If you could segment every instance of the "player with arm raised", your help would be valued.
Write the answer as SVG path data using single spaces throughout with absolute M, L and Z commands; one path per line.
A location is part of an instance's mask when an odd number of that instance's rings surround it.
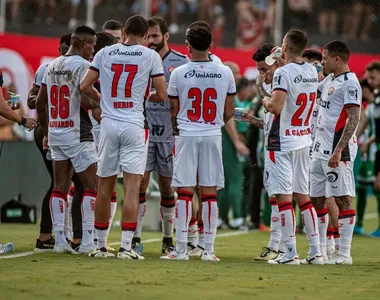
M 317 217 L 315 210 L 309 198 L 309 170 L 310 166 L 309 149 L 311 141 L 311 132 L 309 122 L 315 100 L 317 95 L 318 75 L 314 66 L 302 60 L 302 55 L 307 44 L 307 38 L 304 32 L 297 30 L 290 30 L 283 39 L 282 52 L 285 65 L 275 70 L 271 96 L 266 96 L 265 90 L 259 85 L 258 90 L 263 102 L 265 109 L 275 115 L 269 132 L 267 149 L 269 153 L 269 159 L 266 168 L 273 168 L 273 173 L 277 176 L 268 176 L 269 195 L 275 195 L 279 208 L 282 238 L 285 244 L 285 256 L 278 259 L 267 261 L 271 264 L 289 264 L 296 265 L 300 263 L 296 249 L 295 230 L 296 225 L 292 200 L 293 194 L 302 213 L 310 246 L 309 257 L 312 264 L 323 264 L 323 259 L 320 253 Z
M 44 147 L 48 141 L 53 162 L 54 186 L 51 198 L 50 207 L 56 239 L 53 252 L 62 253 L 67 252 L 76 253 L 65 240 L 64 229 L 65 212 L 67 205 L 67 195 L 74 169 L 84 189 L 82 203 L 82 241 L 78 253 L 87 254 L 95 248 L 93 234 L 94 230 L 94 205 L 96 196 L 97 184 L 96 167 L 97 157 L 91 129 L 92 125 L 86 109 L 97 108 L 99 104 L 86 97 L 81 96 L 79 85 L 90 64 L 88 60 L 92 55 L 96 41 L 95 31 L 88 26 L 79 26 L 71 36 L 71 46 L 66 54 L 55 59 L 47 68 L 38 94 L 36 106 L 38 115 L 44 135 Z
M 362 96 L 361 87 L 355 74 L 349 70 L 348 61 L 350 53 L 348 46 L 342 41 L 333 41 L 324 46 L 322 63 L 325 71 L 328 75 L 318 88 L 321 93 L 321 97 L 319 101 L 319 114 L 310 174 L 310 193 L 314 202 L 318 204 L 317 210 L 324 207 L 326 198 L 334 197 L 339 209 L 339 232 L 341 239 L 339 250 L 337 255 L 326 262 L 328 264 L 353 264 L 350 251 L 355 221 L 355 212 L 352 202 L 352 197 L 355 197 L 355 181 L 353 171 L 353 165 L 357 152 L 357 143 L 355 134 L 359 121 Z
M 171 260 L 188 260 L 187 247 L 187 235 L 192 212 L 192 200 L 198 176 L 202 203 L 202 218 L 204 226 L 205 242 L 205 250 L 202 255 L 202 260 L 209 261 L 219 261 L 214 251 L 214 244 L 217 227 L 218 210 L 216 196 L 217 189 L 224 187 L 224 180 L 222 160 L 221 135 L 221 127 L 234 115 L 234 96 L 236 88 L 232 72 L 228 67 L 211 62 L 208 57 L 212 36 L 211 32 L 199 26 L 197 22 L 190 25 L 186 32 L 186 43 L 188 50 L 192 57 L 192 61 L 174 70 L 170 79 L 168 93 L 171 100 L 171 112 L 173 124 L 178 124 L 175 134 L 175 144 L 173 152 L 174 160 L 174 165 L 172 186 L 177 189 L 178 197 L 176 205 L 176 249 L 160 259 Z
M 146 164 L 148 141 L 148 131 L 145 127 L 144 104 L 144 96 L 151 77 L 156 90 L 157 100 L 161 102 L 165 101 L 167 97 L 167 89 L 161 59 L 158 53 L 143 46 L 147 38 L 148 23 L 143 17 L 133 16 L 126 21 L 124 32 L 127 37 L 124 44 L 118 44 L 104 48 L 97 53 L 91 66 L 81 84 L 81 90 L 91 98 L 101 102 L 101 120 L 98 168 L 99 184 L 98 196 L 95 205 L 95 226 L 98 236 L 97 249 L 90 254 L 93 257 L 106 257 L 110 256 L 106 248 L 107 232 L 109 226 L 110 206 L 110 201 L 120 169 L 123 171 L 125 196 L 122 211 L 122 232 L 121 245 L 117 257 L 121 259 L 145 259 L 131 248 L 132 240 L 137 224 L 139 200 L 139 189 Z M 92 85 L 100 78 L 101 95 Z

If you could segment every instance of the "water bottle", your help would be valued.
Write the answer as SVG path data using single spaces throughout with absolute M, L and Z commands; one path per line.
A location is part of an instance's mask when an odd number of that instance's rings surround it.
M 265 58 L 265 63 L 270 66 L 273 65 L 282 54 L 282 49 L 279 47 L 277 47 L 270 55 Z
M 242 115 L 244 111 L 244 108 L 235 108 L 234 120 L 237 121 L 242 121 L 243 116 Z
M 322 71 L 323 70 L 323 66 L 322 65 L 319 61 L 315 61 L 314 64 L 314 65 L 316 68 L 318 73 Z
M 13 243 L 10 242 L 4 245 L 1 245 L 0 250 L 0 254 L 3 254 L 10 253 L 14 252 L 14 247 Z
M 50 161 L 52 161 L 51 151 L 50 147 L 47 151 L 46 155 L 46 159 Z

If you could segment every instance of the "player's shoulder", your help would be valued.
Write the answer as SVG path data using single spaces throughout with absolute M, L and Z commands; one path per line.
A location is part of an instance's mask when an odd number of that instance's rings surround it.
M 172 59 L 184 60 L 188 60 L 189 58 L 188 59 L 187 55 L 181 53 L 175 50 L 171 49 L 170 50 L 168 57 L 169 60 Z
M 223 64 L 222 60 L 217 56 L 215 54 L 209 53 L 209 55 L 208 56 L 211 61 L 219 64 Z
M 360 86 L 359 80 L 354 72 L 348 72 L 344 74 L 343 74 L 342 78 L 344 85 L 353 85 Z

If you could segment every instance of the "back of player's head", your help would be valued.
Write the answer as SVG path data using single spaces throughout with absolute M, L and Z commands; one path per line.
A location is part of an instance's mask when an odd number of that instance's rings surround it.
M 328 52 L 328 56 L 333 57 L 337 56 L 340 57 L 343 62 L 346 63 L 348 62 L 350 55 L 350 51 L 348 45 L 343 41 L 339 40 L 335 40 L 330 42 L 325 45 L 324 50 L 327 50 Z
M 322 60 L 322 53 L 317 50 L 313 49 L 306 49 L 302 55 L 302 57 L 307 59 L 309 61 L 317 61 L 321 62 Z
M 71 39 L 71 35 L 73 34 L 69 33 L 71 34 L 66 34 L 61 36 L 60 41 L 60 45 L 64 44 L 68 46 L 70 46 Z
M 373 71 L 380 71 L 380 61 L 372 61 L 366 66 L 366 70 L 370 72 Z
M 187 42 L 191 45 L 192 48 L 199 51 L 208 51 L 211 45 L 212 41 L 212 34 L 208 27 L 203 24 L 206 22 L 194 22 L 188 26 L 188 28 L 186 32 L 186 38 Z
M 123 26 L 119 21 L 115 20 L 109 20 L 105 22 L 102 27 L 102 31 L 111 30 L 123 30 Z
M 294 55 L 301 56 L 305 50 L 306 47 L 308 42 L 308 39 L 306 35 L 303 31 L 296 29 L 290 29 L 285 36 L 285 42 L 288 48 L 288 51 Z
M 149 25 L 147 20 L 141 16 L 136 15 L 131 17 L 126 21 L 125 26 L 125 33 L 128 35 L 132 35 L 140 37 L 144 37 L 148 30 Z
M 256 62 L 260 62 L 265 61 L 265 58 L 270 55 L 272 50 L 274 47 L 274 45 L 270 43 L 265 43 L 257 49 L 255 53 L 253 54 L 252 59 L 256 61 Z
M 96 32 L 91 27 L 84 25 L 80 26 L 78 26 L 74 31 L 72 35 L 72 36 L 77 35 L 96 35 Z
M 165 20 L 159 17 L 153 17 L 148 19 L 148 26 L 151 27 L 158 26 L 160 29 L 162 35 L 166 34 L 168 31 L 168 26 Z
M 202 21 L 197 21 L 195 22 L 191 24 L 190 23 L 189 29 L 191 25 L 194 28 L 203 28 L 209 31 L 210 32 L 212 32 L 211 26 L 206 22 Z
M 117 39 L 112 35 L 108 33 L 104 32 L 100 32 L 96 33 L 96 35 L 97 39 L 96 44 L 94 48 L 94 55 L 100 50 L 105 47 L 108 46 L 110 46 L 117 43 Z

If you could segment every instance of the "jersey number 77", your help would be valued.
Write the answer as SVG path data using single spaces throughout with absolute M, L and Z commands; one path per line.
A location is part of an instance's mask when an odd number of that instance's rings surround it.
M 113 78 L 111 92 L 111 97 L 118 97 L 118 86 L 120 78 L 123 72 L 127 72 L 128 74 L 125 85 L 125 98 L 131 98 L 132 93 L 131 90 L 133 82 L 138 70 L 138 65 L 125 64 L 112 64 L 111 70 L 115 73 Z

